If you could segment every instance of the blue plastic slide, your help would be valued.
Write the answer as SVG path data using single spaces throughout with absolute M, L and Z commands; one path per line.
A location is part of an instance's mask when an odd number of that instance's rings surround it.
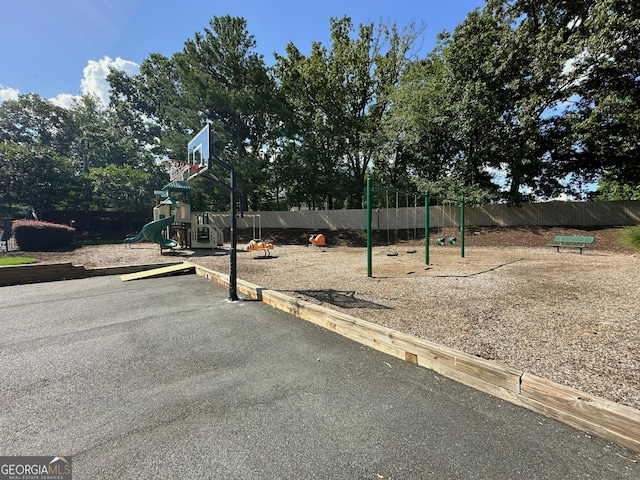
M 162 236 L 163 230 L 174 222 L 174 216 L 170 216 L 159 220 L 147 223 L 135 237 L 125 238 L 124 243 L 134 243 L 142 241 L 144 239 L 159 244 L 161 248 L 172 248 L 177 246 L 178 242 L 172 239 L 168 239 Z

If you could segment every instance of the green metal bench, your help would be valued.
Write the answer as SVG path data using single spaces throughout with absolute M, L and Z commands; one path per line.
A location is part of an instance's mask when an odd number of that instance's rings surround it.
M 560 252 L 560 248 L 579 249 L 581 255 L 583 249 L 594 243 L 595 238 L 591 236 L 560 236 L 562 235 L 554 237 L 553 243 L 547 244 L 547 246 L 556 248 L 558 252 Z

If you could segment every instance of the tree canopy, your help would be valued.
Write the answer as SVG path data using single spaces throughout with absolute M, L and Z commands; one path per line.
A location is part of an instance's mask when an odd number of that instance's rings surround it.
M 251 210 L 287 208 L 304 205 L 314 208 L 361 207 L 367 177 L 388 188 L 411 192 L 428 188 L 449 196 L 463 195 L 476 202 L 505 201 L 513 204 L 565 194 L 584 195 L 584 184 L 601 182 L 601 197 L 637 197 L 640 174 L 636 166 L 640 135 L 640 7 L 632 0 L 488 0 L 484 7 L 471 12 L 452 32 L 441 32 L 433 52 L 419 52 L 423 29 L 414 25 L 399 26 L 382 22 L 356 25 L 347 17 L 330 19 L 330 43 L 314 42 L 308 54 L 292 43 L 267 66 L 244 19 L 230 16 L 214 17 L 204 29 L 185 41 L 183 49 L 169 57 L 154 53 L 143 61 L 136 76 L 113 70 L 108 79 L 112 89 L 108 106 L 89 96 L 79 97 L 69 111 L 56 106 L 33 93 L 0 104 L 0 204 L 27 203 L 42 208 L 151 208 L 153 191 L 169 180 L 159 164 L 165 158 L 187 160 L 186 142 L 207 123 L 212 127 L 211 153 L 236 168 L 239 188 L 246 193 Z M 204 182 L 194 181 L 194 209 L 228 209 L 228 195 Z

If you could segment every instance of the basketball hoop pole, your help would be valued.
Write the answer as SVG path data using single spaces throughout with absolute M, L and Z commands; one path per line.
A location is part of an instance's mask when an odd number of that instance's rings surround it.
M 209 154 L 210 150 L 210 138 L 209 133 L 210 125 L 208 122 L 189 142 L 187 146 L 188 152 L 188 159 L 196 161 L 196 152 L 199 152 L 199 161 L 198 170 L 188 178 L 190 179 L 196 176 L 201 176 L 229 190 L 231 203 L 230 207 L 231 223 L 231 245 L 229 253 L 229 301 L 238 301 L 237 290 L 237 230 L 236 207 L 236 173 L 234 168 L 228 163 L 222 160 L 214 158 Z M 219 165 L 230 173 L 229 184 L 223 182 L 208 170 L 212 162 Z
M 238 301 L 237 290 L 237 229 L 236 206 L 236 179 L 235 170 L 229 166 L 230 172 L 230 176 L 231 190 L 230 194 L 231 204 L 231 238 L 229 272 L 229 301 Z
M 231 204 L 230 208 L 231 222 L 231 233 L 229 257 L 229 301 L 236 301 L 239 299 L 237 295 L 237 235 L 236 184 L 236 173 L 234 168 L 230 164 L 218 159 L 212 158 L 208 160 L 222 167 L 230 172 L 230 184 L 228 185 L 221 181 L 216 176 L 211 174 L 207 171 L 201 171 L 200 175 L 209 180 L 216 183 L 230 191 L 230 198 Z

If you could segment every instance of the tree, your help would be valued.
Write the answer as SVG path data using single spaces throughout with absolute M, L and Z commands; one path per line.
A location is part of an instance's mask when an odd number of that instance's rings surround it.
M 564 190 L 570 190 L 570 186 L 566 185 L 566 172 L 559 168 L 558 145 L 562 135 L 558 130 L 572 97 L 571 86 L 576 80 L 576 73 L 567 69 L 567 64 L 583 49 L 584 33 L 582 26 L 592 7 L 594 0 L 564 1 L 541 0 L 527 1 L 522 0 L 504 1 L 494 0 L 489 2 L 485 11 L 512 26 L 508 31 L 500 54 L 509 70 L 508 90 L 513 99 L 507 130 L 511 150 L 507 164 L 510 183 L 508 199 L 515 203 L 527 197 L 521 193 L 522 187 L 528 187 L 533 197 L 551 197 Z
M 605 173 L 598 183 L 597 199 L 603 201 L 628 200 L 640 200 L 640 184 L 629 184 L 621 183 L 615 179 L 615 175 Z
M 312 178 L 334 188 L 327 191 L 329 204 L 339 191 L 346 192 L 346 205 L 353 207 L 362 206 L 365 176 L 372 163 L 386 159 L 388 151 L 392 149 L 387 138 L 383 133 L 382 122 L 389 106 L 391 92 L 395 88 L 410 51 L 419 34 L 412 25 L 400 34 L 395 25 L 359 25 L 357 38 L 351 38 L 354 31 L 351 19 L 331 19 L 331 46 L 329 50 L 317 42 L 313 43 L 310 55 L 305 57 L 292 43 L 287 48 L 287 57 L 276 55 L 277 63 L 275 69 L 282 93 L 293 113 L 289 118 L 292 123 L 289 131 L 288 148 L 297 154 L 287 157 L 301 162 L 298 168 Z
M 575 79 L 570 89 L 575 99 L 575 107 L 569 111 L 562 125 L 566 140 L 561 151 L 564 170 L 577 173 L 590 180 L 604 174 L 608 180 L 633 186 L 640 183 L 640 173 L 637 167 L 637 160 L 640 150 L 640 5 L 632 0 L 601 0 L 593 2 L 588 15 L 582 20 L 581 29 L 585 32 L 581 51 L 571 60 L 570 67 Z
M 575 158 L 576 142 L 568 139 L 575 124 L 566 122 L 568 109 L 581 75 L 578 69 L 566 68 L 580 58 L 589 37 L 584 27 L 592 16 L 595 0 L 572 1 L 530 0 L 490 0 L 484 9 L 471 12 L 452 35 L 442 34 L 437 49 L 425 60 L 408 70 L 403 77 L 393 110 L 393 125 L 402 125 L 403 147 L 413 154 L 416 171 L 442 176 L 451 175 L 462 185 L 475 186 L 489 193 L 499 187 L 506 188 L 506 200 L 515 204 L 532 197 L 550 197 L 571 186 L 563 185 L 569 172 L 569 158 Z M 501 186 L 498 178 L 491 179 L 500 171 L 506 182 Z
M 131 101 L 131 105 L 150 118 L 149 128 L 157 134 L 160 141 L 160 152 L 178 159 L 186 160 L 186 146 L 191 136 L 207 123 L 212 126 L 211 154 L 231 164 L 239 174 L 238 189 L 248 192 L 253 207 L 257 208 L 265 194 L 264 186 L 268 181 L 267 163 L 261 151 L 266 143 L 272 117 L 270 104 L 273 82 L 269 77 L 262 57 L 255 52 L 255 39 L 247 32 L 245 19 L 227 16 L 213 18 L 203 33 L 197 32 L 194 38 L 185 42 L 184 48 L 170 59 L 157 54 L 144 61 L 138 76 L 128 77 L 124 74 L 114 74 L 109 78 L 113 89 L 113 98 L 120 102 Z M 218 172 L 223 179 L 224 172 Z
M 4 143 L 0 143 L 0 203 L 10 205 L 31 205 L 38 211 L 53 209 L 66 200 L 68 193 L 75 181 L 75 167 L 72 161 L 60 155 L 51 148 L 39 145 L 19 145 Z
M 153 154 L 146 148 L 150 140 L 143 125 L 144 119 L 139 115 L 134 115 L 130 109 L 124 108 L 123 102 L 115 101 L 106 109 L 97 98 L 89 95 L 83 95 L 74 101 L 71 113 L 74 124 L 75 137 L 71 154 L 78 162 L 84 172 L 88 171 L 90 167 L 101 168 L 110 165 L 130 165 L 142 168 L 152 168 Z
M 52 148 L 59 154 L 65 156 L 69 154 L 73 138 L 73 121 L 69 111 L 55 105 L 36 94 L 19 95 L 16 100 L 8 100 L 0 104 L 0 141 L 23 145 L 39 145 Z
M 112 164 L 104 167 L 90 169 L 87 176 L 91 183 L 93 190 L 95 206 L 98 210 L 139 211 L 146 210 L 153 207 L 153 190 L 158 188 L 158 176 L 139 168 L 128 165 L 117 166 Z

